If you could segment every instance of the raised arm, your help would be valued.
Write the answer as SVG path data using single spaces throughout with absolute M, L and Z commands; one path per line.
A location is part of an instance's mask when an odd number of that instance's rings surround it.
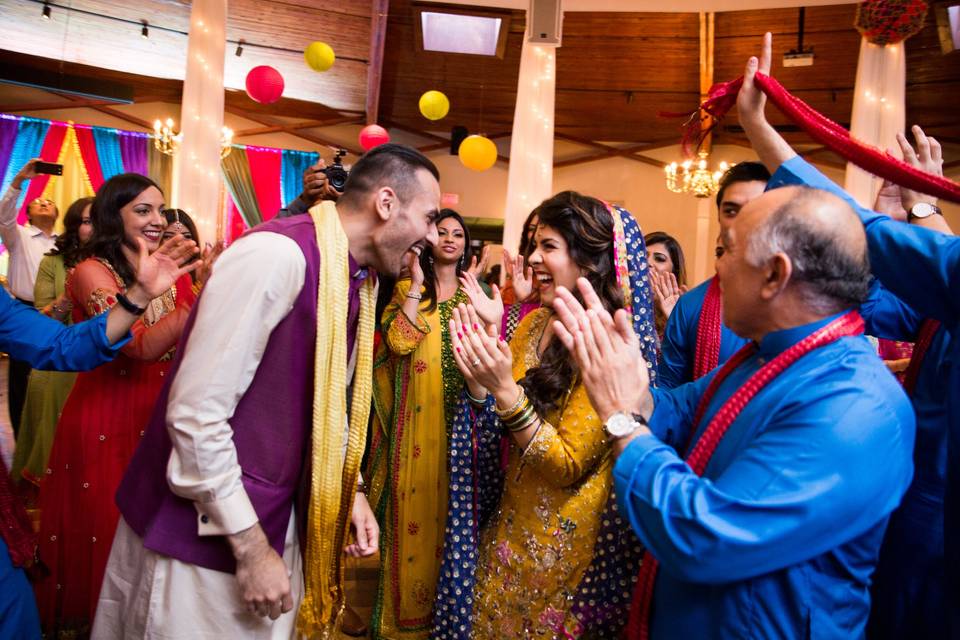
M 829 191 L 845 199 L 860 217 L 867 235 L 872 271 L 887 288 L 922 315 L 952 324 L 960 314 L 960 239 L 913 225 L 905 225 L 863 207 L 831 181 L 797 155 L 787 143 L 767 122 L 764 113 L 765 98 L 752 81 L 757 70 L 769 73 L 771 53 L 771 37 L 768 32 L 764 37 L 761 59 L 751 58 L 747 65 L 742 88 L 737 102 L 740 121 L 753 147 L 762 161 L 774 175 L 769 186 L 774 187 L 789 184 L 804 184 Z

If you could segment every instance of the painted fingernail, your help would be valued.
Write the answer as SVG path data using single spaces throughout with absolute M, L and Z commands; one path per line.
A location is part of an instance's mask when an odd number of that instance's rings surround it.
M 457 335 L 458 339 L 462 339 L 463 335 L 461 334 L 463 333 L 457 332 Z
M 459 352 L 461 351 L 460 347 L 456 347 L 456 352 L 460 353 Z
M 473 326 L 474 331 L 477 331 L 479 329 L 478 324 L 474 323 Z

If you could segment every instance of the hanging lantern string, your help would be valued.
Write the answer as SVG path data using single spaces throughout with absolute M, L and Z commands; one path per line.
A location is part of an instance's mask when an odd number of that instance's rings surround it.
M 814 140 L 867 172 L 906 188 L 955 203 L 960 203 L 960 185 L 946 178 L 929 174 L 889 154 L 854 138 L 845 128 L 819 113 L 803 101 L 789 93 L 779 82 L 770 76 L 757 72 L 755 76 L 755 84 L 783 114 L 799 126 Z M 693 114 L 661 113 L 663 117 L 689 117 L 683 126 L 683 145 L 685 154 L 694 140 L 698 148 L 709 133 L 736 104 L 737 96 L 744 80 L 740 77 L 733 81 L 716 84 L 711 87 L 708 97 Z M 712 123 L 704 129 L 703 122 L 708 120 L 712 117 Z

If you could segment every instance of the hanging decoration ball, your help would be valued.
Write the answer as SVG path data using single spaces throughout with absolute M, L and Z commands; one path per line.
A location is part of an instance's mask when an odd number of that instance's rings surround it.
M 855 26 L 864 38 L 872 44 L 884 46 L 896 44 L 914 35 L 923 29 L 928 9 L 927 3 L 923 0 L 865 0 L 858 5 Z
M 249 71 L 246 77 L 246 91 L 250 98 L 259 103 L 268 104 L 275 102 L 281 98 L 284 88 L 284 80 L 281 74 L 274 67 L 263 65 L 255 67 Z
M 419 100 L 419 110 L 424 117 L 430 120 L 439 120 L 445 117 L 449 111 L 450 107 L 450 102 L 446 95 L 439 91 L 435 90 L 431 90 L 423 93 Z
M 379 145 L 386 143 L 390 141 L 390 136 L 386 129 L 376 124 L 371 124 L 363 128 L 359 134 L 359 143 L 362 148 L 367 151 Z
M 477 171 L 484 171 L 492 167 L 496 161 L 498 153 L 496 145 L 488 138 L 480 135 L 470 135 L 461 143 L 458 155 L 463 165 L 472 170 Z
M 319 41 L 315 41 L 308 46 L 304 51 L 304 58 L 309 67 L 315 71 L 320 72 L 324 72 L 330 69 L 333 65 L 335 61 L 335 55 L 333 49 L 326 43 Z

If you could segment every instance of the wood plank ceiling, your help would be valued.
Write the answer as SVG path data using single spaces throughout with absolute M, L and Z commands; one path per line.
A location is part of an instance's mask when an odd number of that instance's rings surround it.
M 623 153 L 597 145 L 605 141 L 639 149 L 675 143 L 680 122 L 657 117 L 660 111 L 690 112 L 699 98 L 699 20 L 694 13 L 567 12 L 563 26 L 563 46 L 557 50 L 556 132 L 588 155 Z M 258 63 L 278 66 L 287 80 L 286 97 L 273 105 L 257 105 L 241 91 L 227 90 L 227 111 L 257 124 L 250 132 L 287 131 L 320 145 L 338 143 L 325 133 L 325 127 L 351 122 L 358 128 L 367 103 L 372 14 L 382 10 L 385 0 L 342 2 L 334 0 L 230 0 L 228 24 L 227 84 L 239 88 L 247 70 Z M 0 51 L 0 63 L 83 74 L 133 86 L 135 102 L 179 102 L 184 54 L 190 4 L 180 0 L 73 0 L 71 6 L 88 12 L 69 11 L 53 1 L 53 20 L 39 20 L 41 3 L 23 0 L 0 0 L 0 46 L 15 51 Z M 411 140 L 426 148 L 442 148 L 453 124 L 504 138 L 511 130 L 525 18 L 522 10 L 477 9 L 502 15 L 509 22 L 504 58 L 443 54 L 418 50 L 413 0 L 389 1 L 379 101 L 379 121 L 398 132 L 418 132 Z M 783 68 L 780 61 L 784 52 L 796 46 L 798 9 L 723 12 L 716 15 L 715 80 L 738 77 L 748 56 L 756 52 L 762 32 L 774 32 L 774 75 L 793 93 L 843 125 L 849 124 L 860 39 L 854 27 L 855 4 L 808 7 L 803 43 L 817 54 L 813 67 Z M 956 96 L 960 95 L 960 53 L 941 54 L 933 10 L 923 31 L 907 42 L 907 116 L 945 141 L 948 164 L 960 160 L 960 119 L 956 114 Z M 314 39 L 332 44 L 339 58 L 331 72 L 316 74 L 304 66 L 300 51 Z M 428 89 L 441 89 L 451 98 L 451 114 L 435 124 L 418 114 L 417 98 Z M 746 144 L 733 113 L 717 130 L 716 144 Z M 811 142 L 771 107 L 770 116 L 794 143 Z M 145 19 L 151 24 L 150 40 L 140 39 L 138 23 Z M 243 57 L 229 55 L 241 38 L 245 41 Z M 103 14 L 131 22 L 104 23 Z

